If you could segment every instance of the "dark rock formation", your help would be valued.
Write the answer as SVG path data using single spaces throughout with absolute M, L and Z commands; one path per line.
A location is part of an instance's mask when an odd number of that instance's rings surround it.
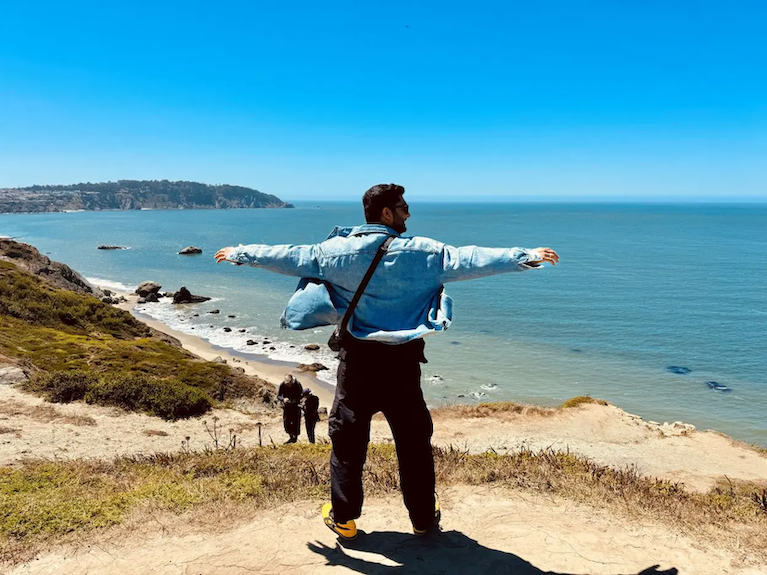
M 51 260 L 42 254 L 33 246 L 8 239 L 0 239 L 0 260 L 8 261 L 16 265 L 21 269 L 38 276 L 54 287 L 91 295 L 100 299 L 105 296 L 102 291 L 89 283 L 79 274 L 65 264 Z
M 225 327 L 224 326 L 223 331 L 228 333 L 232 331 L 233 330 L 229 327 Z
M 208 311 L 209 314 L 220 314 L 220 310 L 216 309 Z
M 719 383 L 715 381 L 706 381 L 706 385 L 713 390 L 724 393 L 728 393 L 732 391 L 728 386 Z
M 180 255 L 186 255 L 201 254 L 203 250 L 194 246 L 187 246 L 177 253 Z
M 178 291 L 173 294 L 173 304 L 198 303 L 210 300 L 212 298 L 204 296 L 194 295 L 183 285 Z M 199 314 L 194 314 L 194 317 L 199 317 Z
M 309 344 L 304 346 L 304 349 L 307 350 L 311 351 L 315 351 L 320 349 L 320 346 L 316 344 Z
M 157 293 L 161 289 L 161 285 L 151 281 L 142 282 L 136 289 L 135 293 L 144 298 L 151 293 Z
M 255 345 L 258 343 L 250 338 L 248 341 L 247 339 L 246 345 L 250 346 Z
M 152 292 L 152 293 L 147 294 L 145 298 L 144 298 L 146 302 L 150 302 L 154 303 L 159 302 L 159 298 L 157 293 L 156 292 Z
M 682 366 L 667 366 L 667 370 L 672 373 L 676 374 L 685 375 L 689 374 L 692 370 L 690 368 Z

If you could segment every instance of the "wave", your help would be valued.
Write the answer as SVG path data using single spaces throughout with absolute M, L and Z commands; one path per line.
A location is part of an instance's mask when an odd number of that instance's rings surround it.
M 85 279 L 91 284 L 103 289 L 104 288 L 116 291 L 133 293 L 136 289 L 137 285 L 130 286 L 116 281 L 93 277 L 86 277 Z

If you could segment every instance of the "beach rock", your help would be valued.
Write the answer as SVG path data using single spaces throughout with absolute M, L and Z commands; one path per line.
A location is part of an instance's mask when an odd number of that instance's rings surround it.
M 226 317 L 231 318 L 236 318 L 236 315 L 229 315 Z
M 123 250 L 127 248 L 123 246 L 111 245 L 101 245 L 96 249 L 103 250 Z
M 0 364 L 0 385 L 12 385 L 23 381 L 27 379 L 26 374 L 19 368 L 15 366 L 7 364 Z
M 177 253 L 180 255 L 184 255 L 201 254 L 203 250 L 194 246 L 188 246 L 184 248 L 179 252 Z
M 161 289 L 161 285 L 155 282 L 149 281 L 142 282 L 136 289 L 135 293 L 142 297 L 146 297 L 149 293 L 157 293 Z
M 298 364 L 295 370 L 304 372 L 308 371 L 315 372 L 324 370 L 328 370 L 329 368 L 318 362 L 310 364 Z
M 102 291 L 105 296 L 110 296 L 115 295 L 113 294 L 115 293 L 108 289 L 103 289 Z
M 178 291 L 173 294 L 173 304 L 198 303 L 210 300 L 211 298 L 204 296 L 194 295 L 183 285 Z M 198 317 L 200 315 L 195 313 L 194 317 Z
M 304 346 L 304 349 L 307 350 L 311 351 L 315 351 L 320 349 L 320 346 L 317 344 L 309 344 Z
M 226 364 L 227 362 L 228 361 L 220 356 L 216 356 L 213 360 L 210 360 L 214 363 Z
M 138 304 L 145 304 L 147 301 L 145 297 L 139 297 L 137 301 Z
M 221 310 L 215 309 L 213 310 L 208 311 L 209 314 L 219 314 Z
M 267 340 L 265 340 L 262 342 L 264 345 L 268 345 L 271 344 L 271 341 Z
M 108 304 L 114 304 L 118 301 L 110 297 L 106 296 L 101 299 L 102 302 Z
M 690 368 L 682 366 L 667 366 L 667 371 L 668 371 L 675 374 L 685 375 L 691 373 L 692 370 Z
M 157 293 L 150 293 L 145 297 L 145 301 L 154 303 L 159 302 L 159 298 Z
M 238 330 L 240 333 L 245 333 L 246 331 L 247 330 L 243 328 Z
M 229 327 L 225 327 L 224 326 L 223 331 L 228 333 L 232 331 L 233 330 Z
M 197 313 L 193 314 L 193 317 L 199 317 L 199 315 L 200 314 Z
M 163 295 L 165 297 L 171 298 L 175 295 L 174 292 L 164 292 Z
M 252 346 L 257 344 L 257 342 L 251 339 L 249 339 L 248 341 L 247 339 L 246 345 Z

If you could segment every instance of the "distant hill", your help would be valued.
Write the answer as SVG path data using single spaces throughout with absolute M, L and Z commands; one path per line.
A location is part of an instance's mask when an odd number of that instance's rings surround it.
M 106 210 L 172 209 L 224 209 L 247 208 L 290 208 L 295 207 L 273 195 L 263 193 L 251 188 L 231 185 L 211 185 L 186 181 L 150 180 L 141 181 L 131 180 L 120 180 L 115 182 L 95 183 L 82 183 L 70 185 L 39 185 L 22 188 L 0 189 L 0 213 L 26 213 L 83 210 L 95 211 Z

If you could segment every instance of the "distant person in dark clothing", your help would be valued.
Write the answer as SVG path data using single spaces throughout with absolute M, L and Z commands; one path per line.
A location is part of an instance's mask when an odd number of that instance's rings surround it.
M 284 428 L 289 437 L 287 443 L 296 443 L 300 432 L 300 421 L 301 409 L 299 403 L 301 400 L 303 390 L 301 385 L 295 377 L 291 375 L 287 375 L 280 386 L 278 392 L 278 399 L 283 405 L 283 418 Z
M 316 424 L 319 419 L 319 415 L 318 411 L 319 407 L 319 399 L 316 395 L 312 394 L 309 388 L 303 390 L 302 406 L 304 413 L 304 419 L 307 436 L 310 443 L 315 443 L 315 428 Z

